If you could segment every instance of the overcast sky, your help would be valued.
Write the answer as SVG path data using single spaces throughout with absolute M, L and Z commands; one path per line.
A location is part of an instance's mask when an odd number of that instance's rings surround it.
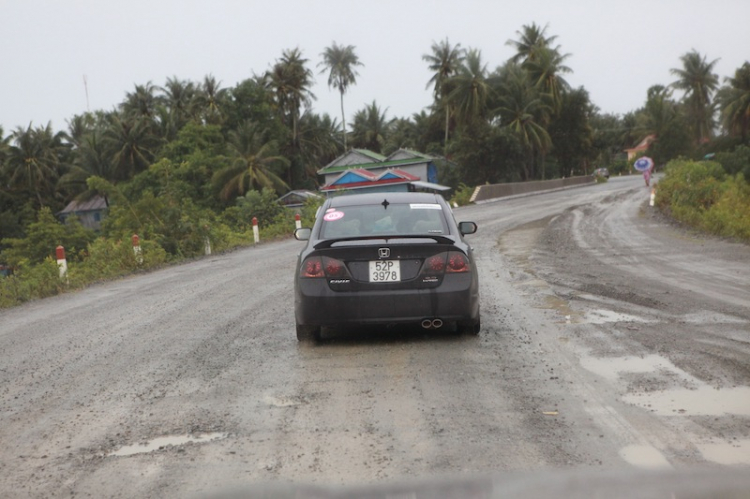
M 211 73 L 225 89 L 268 69 L 285 49 L 300 47 L 316 75 L 314 111 L 340 118 L 338 91 L 327 88 L 327 75 L 319 73 L 320 53 L 333 42 L 353 46 L 362 63 L 356 83 L 345 96 L 347 119 L 374 99 L 389 117 L 409 117 L 431 104 L 431 89 L 425 88 L 431 75 L 421 56 L 430 52 L 431 44 L 446 38 L 467 48 L 479 48 L 491 71 L 515 53 L 506 43 L 526 24 L 548 25 L 547 34 L 557 36 L 563 52 L 571 54 L 566 63 L 574 72 L 564 76 L 573 87 L 585 86 L 593 103 L 604 112 L 622 114 L 643 106 L 648 86 L 673 82 L 669 69 L 681 67 L 679 57 L 694 48 L 709 60 L 720 59 L 715 68 L 722 80 L 750 58 L 750 0 L 635 0 L 621 1 L 537 0 L 493 1 L 487 0 L 379 1 L 247 0 L 0 0 L 0 123 L 6 135 L 19 126 L 44 125 L 51 121 L 56 132 L 67 128 L 67 120 L 82 112 L 114 109 L 137 84 L 164 85 L 169 76 L 198 82 Z

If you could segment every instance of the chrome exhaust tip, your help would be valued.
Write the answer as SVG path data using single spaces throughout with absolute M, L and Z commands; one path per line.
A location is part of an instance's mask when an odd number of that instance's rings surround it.
M 430 329 L 433 327 L 433 323 L 430 319 L 426 319 L 422 321 L 421 326 L 425 329 Z
M 443 326 L 443 322 L 442 320 L 438 318 L 439 319 L 434 319 L 432 322 L 432 327 L 436 329 L 440 328 Z

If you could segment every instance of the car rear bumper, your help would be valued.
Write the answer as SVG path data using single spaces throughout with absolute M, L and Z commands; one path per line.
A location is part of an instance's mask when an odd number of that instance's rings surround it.
M 366 324 L 395 324 L 418 323 L 427 318 L 441 318 L 444 322 L 455 321 L 465 322 L 477 319 L 479 312 L 478 286 L 471 274 L 456 275 L 446 276 L 439 287 L 430 289 L 343 292 L 331 290 L 325 279 L 303 279 L 298 281 L 295 297 L 295 315 L 297 323 L 302 325 L 335 326 Z

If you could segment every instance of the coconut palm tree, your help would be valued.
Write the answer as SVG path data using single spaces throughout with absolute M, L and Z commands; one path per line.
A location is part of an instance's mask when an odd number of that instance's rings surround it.
M 530 25 L 524 25 L 520 31 L 515 31 L 518 36 L 518 40 L 507 40 L 506 45 L 514 47 L 518 53 L 509 60 L 515 63 L 530 61 L 536 60 L 539 50 L 546 48 L 552 48 L 552 45 L 558 36 L 546 36 L 546 32 L 548 25 L 542 28 L 534 23 Z
M 443 84 L 449 86 L 449 92 L 447 98 L 448 103 L 455 109 L 457 121 L 464 126 L 468 125 L 477 120 L 484 120 L 488 118 L 491 103 L 495 95 L 494 80 L 488 77 L 487 66 L 482 63 L 481 50 L 471 49 L 466 52 L 464 61 L 459 67 L 457 73 Z
M 112 154 L 111 161 L 114 172 L 114 177 L 118 180 L 126 180 L 141 171 L 146 170 L 153 160 L 159 140 L 153 133 L 152 123 L 146 117 L 125 119 L 116 113 L 108 115 L 108 125 L 103 134 L 102 139 L 103 145 Z
M 557 49 L 552 49 L 545 46 L 535 50 L 534 57 L 526 60 L 522 66 L 529 74 L 532 84 L 537 87 L 540 93 L 548 96 L 550 100 L 553 114 L 559 112 L 562 101 L 562 96 L 564 92 L 568 91 L 570 87 L 566 80 L 562 78 L 561 73 L 569 73 L 573 71 L 562 63 L 571 55 L 567 54 L 561 55 Z
M 689 133 L 682 107 L 672 99 L 672 89 L 661 85 L 654 85 L 648 89 L 646 105 L 638 115 L 638 129 L 641 137 L 648 135 L 655 135 L 656 139 L 653 144 L 649 146 L 649 155 L 658 165 L 689 151 L 690 140 Z
M 717 96 L 720 106 L 723 127 L 731 134 L 740 136 L 743 142 L 747 140 L 750 129 L 750 62 L 745 62 L 742 66 L 735 71 L 734 77 L 729 77 L 725 79 L 728 84 L 721 88 Z
M 161 99 L 168 110 L 172 121 L 177 129 L 181 128 L 191 117 L 191 109 L 196 93 L 195 85 L 189 81 L 179 79 L 175 76 L 167 79 L 165 86 L 158 89 L 163 94 Z
M 120 108 L 126 117 L 134 117 L 139 118 L 144 117 L 150 120 L 153 119 L 158 105 L 162 99 L 155 94 L 159 89 L 150 82 L 143 85 L 135 85 L 135 91 L 126 93 L 126 100 L 120 104 Z
M 221 88 L 221 82 L 217 81 L 212 75 L 207 75 L 197 90 L 193 104 L 197 114 L 205 124 L 221 124 L 224 118 L 224 106 L 228 90 Z
M 288 125 L 292 133 L 292 144 L 295 149 L 299 148 L 298 122 L 300 114 L 300 108 L 304 105 L 308 108 L 315 96 L 310 89 L 313 83 L 313 72 L 305 66 L 309 61 L 303 58 L 300 50 L 296 48 L 291 50 L 284 50 L 281 57 L 266 76 L 267 85 L 273 90 L 278 108 L 284 120 Z
M 249 190 L 254 189 L 259 190 L 265 187 L 280 191 L 289 187 L 274 171 L 274 167 L 287 167 L 291 164 L 288 159 L 276 154 L 276 141 L 267 141 L 265 135 L 254 123 L 246 122 L 229 134 L 228 149 L 232 161 L 231 165 L 217 172 L 212 178 L 212 182 L 219 192 L 219 197 L 225 202 L 236 196 L 242 196 Z
M 546 116 L 550 111 L 549 105 L 539 96 L 539 92 L 529 79 L 529 75 L 517 64 L 510 62 L 502 70 L 500 87 L 499 106 L 497 111 L 500 115 L 502 126 L 514 135 L 525 152 L 527 160 L 524 166 L 523 179 L 528 180 L 535 178 L 535 162 L 537 155 L 541 156 L 548 151 L 552 144 L 549 134 L 542 123 L 542 117 Z
M 708 62 L 697 51 L 693 50 L 680 58 L 683 64 L 683 68 L 674 68 L 669 71 L 679 79 L 670 86 L 685 91 L 684 98 L 695 142 L 700 143 L 707 141 L 711 136 L 714 123 L 713 117 L 715 110 L 711 102 L 713 93 L 717 90 L 719 83 L 718 77 L 713 71 L 718 59 Z
M 447 148 L 451 110 L 447 92 L 444 84 L 457 73 L 465 58 L 465 53 L 459 44 L 452 46 L 447 38 L 439 43 L 433 43 L 431 49 L 433 54 L 426 54 L 422 56 L 423 60 L 429 63 L 428 67 L 433 73 L 432 78 L 428 81 L 427 86 L 433 85 L 433 93 L 436 106 L 442 109 L 445 114 L 445 127 L 444 150 Z
M 64 136 L 63 132 L 54 133 L 50 122 L 44 127 L 32 128 L 31 124 L 25 129 L 19 126 L 11 135 L 11 145 L 7 148 L 6 157 L 6 166 L 9 185 L 35 194 L 39 207 L 47 206 L 54 193 L 54 189 L 57 180 L 61 174 L 63 165 L 61 159 L 65 149 L 62 140 Z
M 100 130 L 94 129 L 81 137 L 78 143 L 74 159 L 69 171 L 60 177 L 58 184 L 62 187 L 74 193 L 78 201 L 86 201 L 98 194 L 103 196 L 108 206 L 107 193 L 88 187 L 87 180 L 94 175 L 113 183 L 116 183 L 116 172 L 111 161 L 112 155 L 108 152 Z
M 386 111 L 380 109 L 377 105 L 375 100 L 371 104 L 366 106 L 355 114 L 352 126 L 352 143 L 357 147 L 367 149 L 375 152 L 380 153 L 389 133 L 391 121 L 386 118 Z
M 341 154 L 341 143 L 335 138 L 340 135 L 341 131 L 336 120 L 332 118 L 327 114 L 319 115 L 307 111 L 301 116 L 299 124 L 301 153 L 306 172 L 310 180 L 315 182 L 318 168 L 322 165 L 327 164 Z
M 328 86 L 335 88 L 340 91 L 340 97 L 344 143 L 344 150 L 347 149 L 346 123 L 344 109 L 344 103 L 343 98 L 346 91 L 350 85 L 356 84 L 357 73 L 355 67 L 363 65 L 354 51 L 355 47 L 351 45 L 345 46 L 339 45 L 334 41 L 331 47 L 327 47 L 321 54 L 323 61 L 317 65 L 325 67 L 320 73 L 329 72 L 328 82 Z

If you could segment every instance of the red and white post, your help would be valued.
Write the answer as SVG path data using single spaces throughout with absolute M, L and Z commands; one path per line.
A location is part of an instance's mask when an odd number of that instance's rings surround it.
M 56 256 L 57 262 L 59 269 L 59 277 L 64 278 L 67 273 L 67 263 L 66 258 L 65 251 L 63 246 L 60 245 L 56 247 Z
M 139 241 L 139 236 L 136 234 L 134 234 L 131 239 L 132 239 L 133 250 L 135 257 L 136 261 L 139 265 L 143 263 L 143 258 Z
M 651 192 L 649 205 L 652 207 L 655 205 L 655 201 L 656 189 L 652 187 Z
M 296 229 L 300 229 L 301 227 L 301 217 L 299 213 L 295 214 L 295 225 Z
M 258 221 L 256 217 L 253 217 L 252 220 L 253 229 L 254 241 L 256 245 L 260 240 L 259 236 Z

